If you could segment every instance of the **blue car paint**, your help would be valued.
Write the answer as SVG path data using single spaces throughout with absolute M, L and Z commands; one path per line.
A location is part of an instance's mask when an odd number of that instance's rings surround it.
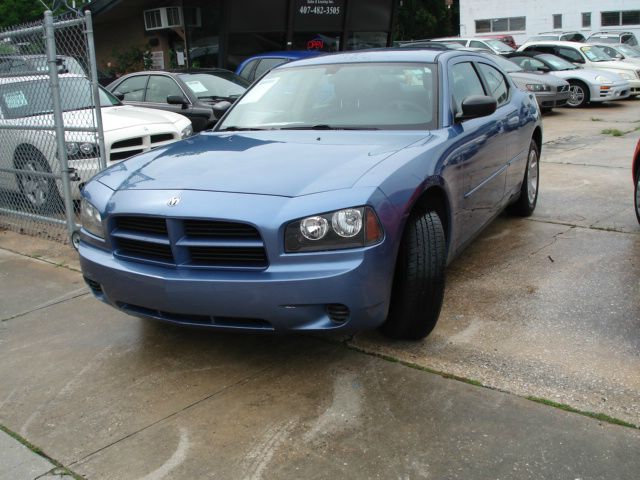
M 453 118 L 447 74 L 452 64 L 459 61 L 491 61 L 484 56 L 452 52 L 405 51 L 389 53 L 394 61 L 436 61 L 439 66 L 439 128 L 432 131 L 300 131 L 210 132 L 138 156 L 102 172 L 86 185 L 83 194 L 102 214 L 107 230 L 104 241 L 82 230 L 80 254 L 84 276 L 102 286 L 96 297 L 130 314 L 190 325 L 189 315 L 236 320 L 210 323 L 209 328 L 255 331 L 318 330 L 354 330 L 374 328 L 384 322 L 388 311 L 395 261 L 406 220 L 418 199 L 430 188 L 438 188 L 445 194 L 448 206 L 448 257 L 449 261 L 520 192 L 530 142 L 541 123 L 535 98 L 511 85 L 511 100 L 490 116 L 458 123 Z M 269 264 L 262 270 L 222 269 L 212 270 L 181 265 L 169 267 L 153 262 L 132 261 L 113 253 L 109 233 L 114 216 L 121 214 L 237 221 L 255 226 L 263 237 Z M 284 230 L 291 221 L 311 215 L 364 204 L 374 207 L 385 233 L 381 243 L 364 248 L 293 254 L 284 252 Z M 378 52 L 356 53 L 300 61 L 305 64 L 383 60 Z M 326 304 L 344 304 L 352 310 L 348 323 L 333 324 L 325 312 Z M 178 208 L 169 207 L 166 200 L 175 195 L 182 197 Z M 243 319 L 264 319 L 266 323 L 246 323 Z

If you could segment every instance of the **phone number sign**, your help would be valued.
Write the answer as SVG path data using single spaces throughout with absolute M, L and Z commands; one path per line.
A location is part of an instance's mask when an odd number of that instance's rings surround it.
M 342 21 L 344 13 L 344 0 L 297 0 L 295 13 L 296 17 L 295 25 L 297 29 L 306 30 L 314 30 L 323 31 L 334 30 L 338 31 L 342 30 Z

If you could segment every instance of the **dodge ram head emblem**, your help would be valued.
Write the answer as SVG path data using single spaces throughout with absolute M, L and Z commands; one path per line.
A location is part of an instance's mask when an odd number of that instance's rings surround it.
M 175 206 L 180 202 L 181 198 L 179 196 L 175 196 L 173 197 L 172 197 L 168 200 L 167 205 L 171 207 Z

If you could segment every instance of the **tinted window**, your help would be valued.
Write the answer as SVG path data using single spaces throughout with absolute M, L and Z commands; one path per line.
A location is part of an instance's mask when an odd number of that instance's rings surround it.
M 180 74 L 180 78 L 197 98 L 213 98 L 217 97 L 230 98 L 238 98 L 246 89 L 244 82 L 246 81 L 228 72 L 222 71 L 220 75 L 216 75 L 205 73 Z M 238 80 L 243 81 L 242 86 L 237 83 Z
M 152 75 L 149 80 L 146 97 L 145 101 L 155 103 L 167 103 L 167 97 L 175 95 L 178 96 L 184 96 L 184 93 L 173 79 L 165 76 Z
M 259 60 L 255 59 L 246 64 L 239 73 L 240 76 L 246 79 L 250 79 L 251 77 L 251 71 L 258 61 Z
M 545 64 L 540 61 L 530 57 L 510 57 L 510 60 L 514 62 L 520 66 L 523 70 L 528 71 L 537 71 L 545 68 Z
M 568 60 L 572 62 L 581 63 L 585 63 L 585 62 L 580 53 L 573 49 L 564 47 L 557 47 L 556 52 L 557 55 Z
M 267 58 L 261 60 L 256 68 L 254 78 L 260 78 L 263 74 L 269 70 L 275 67 L 288 62 L 290 60 L 283 58 Z
M 124 101 L 143 101 L 144 97 L 144 93 L 148 77 L 149 76 L 144 75 L 140 76 L 135 76 L 126 79 L 115 88 L 114 93 L 124 95 Z
M 470 96 L 477 95 L 485 95 L 485 93 L 480 80 L 472 64 L 468 62 L 455 64 L 451 70 L 451 85 L 454 102 L 457 112 L 461 112 L 461 106 L 464 99 Z
M 491 66 L 480 62 L 479 67 L 490 89 L 490 95 L 496 99 L 498 106 L 503 105 L 508 99 L 508 87 L 505 78 L 498 70 Z
M 490 49 L 487 45 L 482 42 L 474 40 L 473 40 L 469 42 L 469 47 L 476 48 L 480 48 L 486 50 L 490 50 Z

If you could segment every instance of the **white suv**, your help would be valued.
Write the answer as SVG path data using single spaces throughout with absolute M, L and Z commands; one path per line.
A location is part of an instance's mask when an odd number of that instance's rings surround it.
M 0 174 L 0 188 L 20 192 L 27 201 L 32 210 L 41 213 L 59 209 L 61 202 L 62 182 L 45 174 L 60 171 L 55 136 L 52 102 L 49 93 L 48 76 L 0 77 L 0 168 L 14 170 L 14 175 Z M 126 159 L 135 154 L 168 144 L 189 136 L 193 133 L 190 120 L 181 115 L 160 110 L 123 105 L 112 95 L 100 88 L 100 97 L 107 164 Z M 95 117 L 89 80 L 81 75 L 63 74 L 59 75 L 67 154 L 72 175 L 72 197 L 80 199 L 80 189 L 99 169 L 99 149 L 95 132 L 81 131 L 95 126 Z
M 583 43 L 558 41 L 530 41 L 519 47 L 518 51 L 530 52 L 549 53 L 558 56 L 578 66 L 587 68 L 600 70 L 616 74 L 629 82 L 630 86 L 630 96 L 636 96 L 640 95 L 640 67 L 624 61 L 614 60 L 608 55 L 598 46 Z

